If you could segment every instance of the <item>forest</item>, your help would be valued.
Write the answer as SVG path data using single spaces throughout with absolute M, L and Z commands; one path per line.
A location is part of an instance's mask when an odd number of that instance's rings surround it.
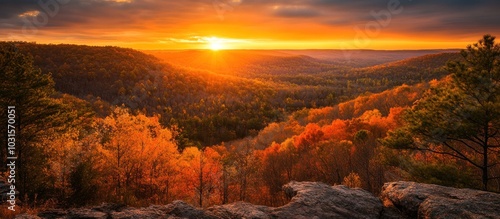
M 493 36 L 485 35 L 482 39 L 460 51 L 359 51 L 350 57 L 357 63 L 343 61 L 338 51 L 197 51 L 143 51 L 109 46 L 49 45 L 25 42 L 0 42 L 0 101 L 3 108 L 16 106 L 18 167 L 16 186 L 24 210 L 55 206 L 62 207 L 84 206 L 105 202 L 121 203 L 133 206 L 145 206 L 182 200 L 199 207 L 242 201 L 278 207 L 288 201 L 280 187 L 290 181 L 320 181 L 332 185 L 339 184 L 362 188 L 376 194 L 385 182 L 407 180 L 464 188 L 472 188 L 500 192 L 500 74 L 500 47 Z M 7 124 L 7 110 L 1 110 L 0 115 L 1 124 Z M 0 154 L 3 164 L 8 159 L 7 148 L 3 147 Z M 7 132 L 2 125 L 2 145 L 7 145 Z M 5 178 L 8 174 L 7 166 L 1 166 Z

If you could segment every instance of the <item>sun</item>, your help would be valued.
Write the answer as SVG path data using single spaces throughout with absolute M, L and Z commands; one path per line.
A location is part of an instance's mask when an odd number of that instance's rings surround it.
M 208 45 L 211 50 L 216 51 L 223 49 L 225 49 L 224 41 L 223 40 L 216 37 L 210 37 L 212 38 L 208 38 L 207 41 Z

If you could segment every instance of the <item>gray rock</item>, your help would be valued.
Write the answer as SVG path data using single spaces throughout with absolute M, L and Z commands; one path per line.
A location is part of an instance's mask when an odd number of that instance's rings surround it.
M 381 219 L 406 219 L 409 217 L 404 216 L 402 212 L 397 208 L 394 206 L 392 202 L 388 200 L 384 200 L 383 204 L 384 206 L 384 208 L 381 214 Z
M 304 218 L 379 218 L 383 210 L 383 206 L 380 200 L 367 191 L 360 189 L 351 189 L 345 186 L 330 186 L 323 183 L 315 182 L 297 182 L 293 181 L 283 186 L 284 193 L 292 200 L 288 204 L 275 208 L 254 205 L 243 202 L 211 207 L 207 209 L 220 218 L 227 219 L 241 218 L 252 219 L 267 219 L 272 218 L 276 219 L 281 218 L 285 219 Z
M 126 205 L 122 204 L 107 203 L 103 203 L 100 205 L 92 208 L 92 210 L 103 212 L 108 214 L 115 211 L 120 211 L 126 208 Z
M 169 215 L 181 218 L 198 219 L 218 219 L 218 217 L 209 212 L 206 212 L 200 209 L 198 209 L 182 201 L 175 201 L 165 206 L 166 210 L 166 211 Z
M 90 209 L 78 208 L 80 209 L 72 209 L 68 210 L 68 213 L 67 218 L 76 219 L 107 219 L 108 214 Z
M 274 209 L 271 214 L 272 218 L 379 218 L 383 208 L 381 201 L 372 194 L 362 189 L 351 189 L 343 185 L 331 186 L 322 183 L 314 182 L 295 182 L 293 181 L 283 186 L 285 193 L 289 196 L 295 195 L 288 204 Z
M 21 214 L 16 216 L 15 218 L 18 219 L 41 219 L 41 218 L 35 215 L 26 214 L 25 212 L 25 214 Z
M 381 199 L 386 203 L 390 203 L 410 218 L 500 218 L 500 194 L 492 193 L 483 191 L 468 189 L 459 189 L 429 184 L 410 182 L 392 182 L 384 185 L 381 195 Z
M 211 212 L 218 217 L 224 219 L 233 219 L 237 218 L 254 219 L 270 219 L 269 215 L 272 208 L 265 206 L 255 205 L 245 202 L 235 202 L 235 203 L 217 206 L 215 206 L 208 208 L 208 211 Z
M 153 205 L 149 207 L 145 208 L 125 208 L 118 212 L 112 212 L 110 215 L 111 218 L 116 219 L 144 219 L 142 218 L 151 219 L 174 219 L 179 218 L 197 219 L 199 218 L 216 219 L 219 218 L 209 212 L 206 212 L 200 209 L 198 209 L 182 201 L 175 201 L 170 204 L 166 205 Z
M 47 219 L 52 219 L 67 218 L 66 216 L 68 215 L 68 211 L 60 209 L 49 209 L 51 210 L 47 210 L 38 214 L 39 217 Z
M 57 209 L 47 210 L 38 214 L 39 219 L 40 218 L 49 219 L 107 219 L 108 214 L 90 209 L 82 208 L 74 208 L 72 209 L 65 210 Z M 18 216 L 17 216 L 16 219 L 23 218 Z
M 169 214 L 168 216 L 166 212 L 165 206 L 158 206 L 154 205 L 147 208 L 139 208 L 141 209 L 133 208 L 128 208 L 122 209 L 118 212 L 111 212 L 110 214 L 110 218 L 115 219 L 143 219 L 141 218 L 154 219 L 152 218 L 158 219 L 169 218 Z

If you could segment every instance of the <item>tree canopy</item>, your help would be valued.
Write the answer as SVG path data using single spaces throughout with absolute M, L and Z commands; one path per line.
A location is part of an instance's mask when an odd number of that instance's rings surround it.
M 498 164 L 500 129 L 500 46 L 495 43 L 495 37 L 486 34 L 481 40 L 461 52 L 464 61 L 449 62 L 446 69 L 452 74 L 447 79 L 434 85 L 411 109 L 407 111 L 404 117 L 406 125 L 395 132 L 391 132 L 387 138 L 382 141 L 385 145 L 396 148 L 424 150 L 453 157 L 462 160 L 480 170 L 481 180 L 484 190 L 488 190 L 488 182 L 500 176 L 492 176 L 488 169 Z

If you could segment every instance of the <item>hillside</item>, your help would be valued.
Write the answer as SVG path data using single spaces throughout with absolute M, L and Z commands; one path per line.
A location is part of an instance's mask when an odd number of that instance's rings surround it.
M 292 88 L 294 95 L 298 92 L 305 93 L 320 93 L 314 104 L 307 100 L 302 104 L 298 103 L 294 105 L 308 107 L 325 106 L 321 99 L 331 99 L 325 104 L 337 103 L 354 98 L 358 95 L 367 92 L 379 92 L 403 84 L 414 84 L 441 78 L 448 74 L 442 68 L 449 61 L 459 57 L 458 53 L 441 53 L 448 50 L 396 51 L 382 51 L 360 50 L 348 51 L 354 54 L 349 58 L 364 66 L 374 60 L 382 64 L 368 67 L 358 68 L 343 64 L 345 51 L 333 50 L 290 50 L 276 51 L 230 50 L 228 51 L 184 51 L 180 52 L 156 51 L 145 51 L 168 63 L 175 63 L 179 67 L 201 69 L 213 72 L 217 74 L 229 74 L 261 81 L 265 83 L 270 82 Z M 295 98 L 291 99 L 308 100 L 308 98 Z M 300 109 L 298 106 L 293 109 Z
M 361 68 L 384 64 L 391 62 L 396 62 L 405 59 L 409 59 L 430 54 L 451 53 L 455 53 L 460 50 L 283 50 L 284 53 L 295 55 L 305 55 L 330 64 L 346 66 L 347 67 Z
M 459 53 L 442 53 L 438 54 L 433 54 L 387 63 L 374 66 L 358 69 L 356 76 L 360 77 L 375 78 L 390 78 L 397 81 L 406 81 L 410 84 L 422 81 L 428 81 L 432 79 L 441 78 L 449 73 L 443 70 L 443 68 L 448 61 L 457 61 L 463 59 Z
M 450 55 L 444 54 L 435 55 L 431 58 L 416 58 L 371 68 L 355 69 L 325 63 L 307 56 L 278 51 L 164 51 L 148 52 L 156 56 L 146 54 L 134 50 L 115 47 L 98 47 L 67 45 L 50 45 L 19 43 L 20 49 L 33 55 L 36 64 L 46 73 L 52 73 L 58 91 L 76 96 L 90 102 L 99 115 L 104 116 L 109 114 L 113 105 L 122 105 L 149 115 L 157 114 L 161 115 L 161 123 L 170 127 L 177 126 L 183 130 L 179 140 L 184 145 L 209 145 L 253 135 L 270 123 L 282 120 L 286 114 L 300 109 L 329 106 L 354 98 L 366 92 L 379 92 L 405 83 L 410 84 L 441 77 L 445 74 L 439 69 L 446 61 Z M 419 74 L 411 77 L 405 76 L 408 68 Z
M 183 130 L 191 130 L 185 134 L 189 140 L 207 145 L 242 137 L 247 136 L 251 130 L 259 130 L 268 122 L 277 120 L 280 114 L 279 110 L 271 106 L 271 99 L 276 91 L 271 89 L 270 85 L 254 80 L 214 74 L 206 71 L 180 69 L 161 63 L 155 58 L 137 51 L 113 47 L 90 47 L 86 46 L 22 44 L 20 48 L 24 51 L 33 55 L 36 64 L 46 73 L 52 73 L 58 91 L 74 95 L 91 102 L 97 112 L 102 116 L 109 115 L 111 105 L 124 105 L 134 110 L 145 112 L 149 115 L 160 114 L 163 124 L 170 126 L 177 125 Z
M 260 77 L 271 74 L 276 75 L 289 75 L 297 73 L 305 73 L 312 74 L 339 68 L 338 66 L 321 62 L 322 61 L 303 55 L 297 55 L 279 51 L 242 50 L 224 50 L 220 51 L 198 50 L 189 50 L 187 51 L 144 51 L 144 53 L 153 55 L 166 63 L 177 66 L 182 67 L 202 70 L 206 70 L 222 74 L 236 75 L 241 77 L 252 78 Z

